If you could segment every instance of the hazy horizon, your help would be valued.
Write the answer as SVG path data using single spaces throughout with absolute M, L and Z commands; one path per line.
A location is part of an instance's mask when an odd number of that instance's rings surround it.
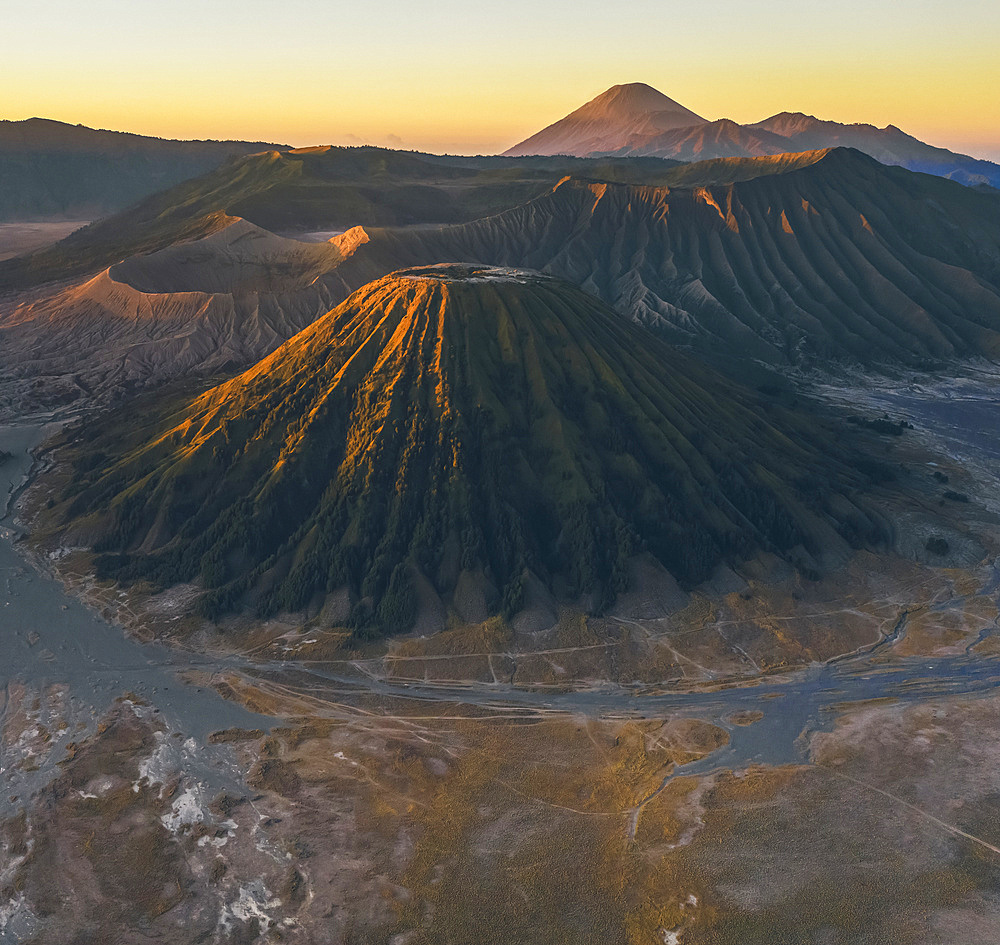
M 270 140 L 297 146 L 362 143 L 435 152 L 492 153 L 504 150 L 617 83 L 644 81 L 708 119 L 728 118 L 748 124 L 782 111 L 800 111 L 827 120 L 897 126 L 926 142 L 992 160 L 1000 160 L 1000 107 L 996 102 L 995 36 L 1000 35 L 1000 8 L 969 0 L 948 4 L 914 0 L 875 10 L 857 0 L 829 9 L 806 8 L 780 0 L 748 8 L 732 0 L 676 11 L 645 0 L 618 7 L 613 19 L 593 0 L 575 5 L 572 12 L 516 0 L 503 8 L 473 9 L 449 0 L 432 7 L 379 3 L 359 7 L 293 0 L 278 8 L 257 1 L 222 0 L 209 6 L 181 0 L 158 17 L 120 0 L 97 0 L 85 8 L 60 0 L 43 8 L 20 7 L 8 13 L 5 80 L 0 91 L 0 116 L 12 120 L 41 117 L 94 127 L 165 137 Z

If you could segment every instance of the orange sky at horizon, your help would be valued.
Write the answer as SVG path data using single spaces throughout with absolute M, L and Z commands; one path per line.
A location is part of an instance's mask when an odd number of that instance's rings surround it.
M 170 7 L 96 0 L 83 7 L 69 0 L 50 0 L 44 11 L 20 7 L 0 44 L 0 119 L 45 118 L 165 137 L 267 140 L 295 146 L 367 143 L 441 152 L 492 153 L 508 148 L 618 82 L 645 81 L 704 117 L 753 122 L 780 111 L 802 111 L 826 119 L 897 126 L 929 143 L 1000 161 L 1000 56 L 1000 4 L 961 0 L 900 0 L 891 4 L 843 0 L 835 10 L 806 10 L 791 0 L 763 0 L 753 7 L 737 0 L 707 0 L 697 13 L 646 0 L 627 0 L 610 15 L 598 0 L 566 4 L 507 0 L 502 12 L 471 8 L 451 0 L 427 4 L 370 1 L 365 7 L 314 0 L 287 0 L 280 10 L 262 0 L 176 0 Z M 110 35 L 99 24 L 116 23 Z

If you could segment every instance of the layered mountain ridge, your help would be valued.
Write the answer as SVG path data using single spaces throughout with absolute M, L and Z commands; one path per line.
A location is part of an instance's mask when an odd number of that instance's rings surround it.
M 365 284 L 397 269 L 446 261 L 536 269 L 572 282 L 673 342 L 741 366 L 751 360 L 826 370 L 837 365 L 915 365 L 975 357 L 996 358 L 1000 333 L 1000 198 L 936 178 L 884 166 L 856 150 L 836 149 L 765 158 L 720 160 L 671 167 L 634 165 L 606 167 L 629 182 L 575 178 L 531 183 L 543 193 L 467 224 L 353 228 L 320 244 L 285 238 L 221 212 L 203 215 L 200 205 L 187 212 L 182 200 L 171 204 L 171 230 L 208 235 L 176 240 L 150 254 L 138 249 L 89 279 L 36 289 L 0 303 L 1 402 L 49 405 L 87 396 L 106 403 L 140 387 L 188 374 L 244 369 Z M 120 225 L 134 249 L 164 238 L 160 217 L 148 220 L 144 212 Z M 92 250 L 82 234 L 73 252 Z
M 228 225 L 233 217 L 241 217 L 263 228 L 282 233 L 344 230 L 354 225 L 407 226 L 467 221 L 518 205 L 545 192 L 568 173 L 596 176 L 611 180 L 640 181 L 661 179 L 678 163 L 656 158 L 624 158 L 616 160 L 567 158 L 452 157 L 370 148 L 315 147 L 281 152 L 272 150 L 251 155 L 151 196 L 123 212 L 83 228 L 52 247 L 0 263 L 0 293 L 99 271 L 129 256 L 154 252 L 179 242 L 204 238 Z
M 505 155 L 564 154 L 583 156 L 608 155 L 643 155 L 694 161 L 732 157 L 756 157 L 835 147 L 855 147 L 883 163 L 954 179 L 966 185 L 985 184 L 1000 188 L 1000 165 L 929 145 L 891 125 L 881 129 L 867 123 L 847 124 L 823 120 L 801 113 L 782 112 L 759 122 L 742 125 L 726 118 L 709 122 L 648 86 L 638 83 L 614 87 L 566 117 L 508 149 Z M 615 108 L 618 99 L 632 103 L 631 108 Z M 662 110 L 667 102 L 671 111 Z
M 209 588 L 202 600 L 203 613 L 298 611 L 310 604 L 358 632 L 399 632 L 418 619 L 441 625 L 449 612 L 470 619 L 518 611 L 540 593 L 601 610 L 628 584 L 629 560 L 645 553 L 684 585 L 704 580 L 720 562 L 735 562 L 763 547 L 807 566 L 881 534 L 876 520 L 850 497 L 866 478 L 841 463 L 813 420 L 764 403 L 620 318 L 599 301 L 562 281 L 525 271 L 450 265 L 397 272 L 366 286 L 249 371 L 207 392 L 168 417 L 123 433 L 128 423 L 110 422 L 86 434 L 86 450 L 63 511 L 102 552 L 101 573 L 124 581 L 149 580 L 162 586 L 195 579 Z
M 349 284 L 401 266 L 450 258 L 542 270 L 576 283 L 672 341 L 739 358 L 813 366 L 839 361 L 870 364 L 998 355 L 1000 345 L 1000 201 L 948 181 L 883 166 L 856 150 L 837 149 L 763 159 L 718 161 L 675 169 L 678 187 L 639 187 L 573 179 L 519 208 L 461 226 L 418 231 L 366 230 L 368 241 L 337 270 Z
M 18 121 L 0 120 L 0 221 L 66 219 L 96 219 L 123 208 L 155 192 L 210 171 L 234 157 L 285 146 L 267 142 L 170 140 L 120 132 L 98 130 L 41 118 Z

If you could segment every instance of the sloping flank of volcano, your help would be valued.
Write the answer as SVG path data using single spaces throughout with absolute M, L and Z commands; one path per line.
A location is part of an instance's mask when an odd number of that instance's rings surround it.
M 703 581 L 720 562 L 736 562 L 763 547 L 802 564 L 872 539 L 879 527 L 849 497 L 865 478 L 844 468 L 814 420 L 765 403 L 623 319 L 593 297 L 564 282 L 530 272 L 451 265 L 394 273 L 365 287 L 253 368 L 133 434 L 122 433 L 121 417 L 92 436 L 67 508 L 68 518 L 97 540 L 101 573 L 122 580 L 148 579 L 161 586 L 197 579 L 210 589 L 201 602 L 204 613 L 295 611 L 334 593 L 352 602 L 344 621 L 359 632 L 403 631 L 429 599 L 438 613 L 467 613 L 469 596 L 481 600 L 481 613 L 518 612 L 528 584 L 592 610 L 604 608 L 626 585 L 630 558 L 648 553 L 685 586 Z
M 654 137 L 661 133 L 681 128 L 689 129 L 707 123 L 703 118 L 646 84 L 631 83 L 613 87 L 568 115 L 505 152 L 509 156 L 565 154 L 578 156 L 618 151 L 632 140 Z
M 938 178 L 884 166 L 854 149 L 836 149 L 767 158 L 711 161 L 674 169 L 675 186 L 642 187 L 569 179 L 548 194 L 512 210 L 460 226 L 408 231 L 367 229 L 368 240 L 337 271 L 348 285 L 359 285 L 392 269 L 446 259 L 538 269 L 575 283 L 678 344 L 694 345 L 707 353 L 824 367 L 834 360 L 868 364 L 1000 355 L 1000 199 Z

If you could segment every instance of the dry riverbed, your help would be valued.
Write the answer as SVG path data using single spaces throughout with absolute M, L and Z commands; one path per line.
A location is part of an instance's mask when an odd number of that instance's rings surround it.
M 833 583 L 777 581 L 775 566 L 691 594 L 667 616 L 624 611 L 592 623 L 564 613 L 547 635 L 522 627 L 455 628 L 451 635 L 401 641 L 387 653 L 326 653 L 316 626 L 296 626 L 291 615 L 261 633 L 251 658 L 236 656 L 191 627 L 185 644 L 212 642 L 215 650 L 140 645 L 89 612 L 14 551 L 10 530 L 0 542 L 2 644 L 6 650 L 0 762 L 5 787 L 0 825 L 0 941 L 23 943 L 283 942 L 408 944 L 529 942 L 742 945 L 785 943 L 971 943 L 1000 939 L 1000 679 L 994 513 L 989 459 L 951 413 L 946 437 L 967 444 L 942 456 L 927 425 L 935 407 L 906 414 L 916 428 L 887 442 L 893 460 L 909 468 L 907 487 L 947 530 L 948 553 L 901 555 L 890 564 L 858 555 Z M 82 572 L 75 590 L 142 627 L 143 611 L 115 588 L 86 584 Z M 900 537 L 920 551 L 929 514 L 902 520 Z M 161 601 L 161 626 L 169 627 L 188 600 L 182 590 Z M 946 486 L 970 496 L 969 503 L 940 504 Z M 879 409 L 871 392 L 861 407 Z

